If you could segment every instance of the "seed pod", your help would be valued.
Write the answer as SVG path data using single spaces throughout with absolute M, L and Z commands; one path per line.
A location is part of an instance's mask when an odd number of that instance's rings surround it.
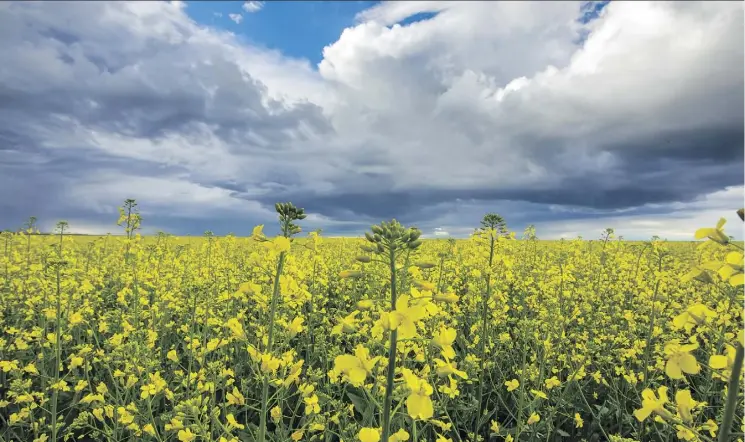
M 423 262 L 421 262 L 413 264 L 421 269 L 430 269 L 435 267 L 436 265 L 433 263 Z
M 380 226 L 376 225 L 371 226 L 371 230 L 374 234 L 378 235 L 382 235 L 383 234 L 383 230 Z
M 415 229 L 411 229 L 409 233 L 409 241 L 413 241 L 417 240 L 421 236 L 421 232 L 420 231 Z
M 367 263 L 371 262 L 371 256 L 361 255 L 354 258 L 358 261 L 362 263 Z
M 364 311 L 369 310 L 374 307 L 374 302 L 371 300 L 367 299 L 365 300 L 360 300 L 356 305 L 358 309 Z
M 382 240 L 382 236 L 376 233 L 373 237 L 375 242 L 378 243 L 380 243 Z
M 408 248 L 413 249 L 415 249 L 419 247 L 422 243 L 422 241 L 418 239 L 414 241 L 408 243 Z
M 384 253 L 385 251 L 385 247 L 380 243 L 377 244 L 377 249 L 378 253 Z
M 375 242 L 375 240 L 373 236 L 368 232 L 366 230 L 365 234 L 365 238 L 370 242 Z
M 345 271 L 340 272 L 339 277 L 343 279 L 350 278 L 357 278 L 363 276 L 362 272 L 358 271 L 349 270 L 345 270 Z
M 368 246 L 362 246 L 361 249 L 365 252 L 370 253 L 374 253 L 377 249 L 376 247 Z

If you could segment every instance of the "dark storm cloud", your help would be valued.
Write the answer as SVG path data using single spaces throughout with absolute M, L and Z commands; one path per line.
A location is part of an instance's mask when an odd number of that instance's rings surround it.
M 506 212 L 515 226 L 536 222 L 664 213 L 673 202 L 689 202 L 743 182 L 743 70 L 742 23 L 723 22 L 721 36 L 710 29 L 730 6 L 718 4 L 710 10 L 668 3 L 639 6 L 661 24 L 641 46 L 628 22 L 633 6 L 609 3 L 602 12 L 627 32 L 615 38 L 601 37 L 603 28 L 589 30 L 585 48 L 597 51 L 578 61 L 573 31 L 563 21 L 547 34 L 538 31 L 562 18 L 581 17 L 581 8 L 552 3 L 552 10 L 506 4 L 451 5 L 420 27 L 395 29 L 365 24 L 350 29 L 326 52 L 320 71 L 301 75 L 281 63 L 256 69 L 242 58 L 250 51 L 234 38 L 196 25 L 179 9 L 164 3 L 84 2 L 0 3 L 0 220 L 0 227 L 18 225 L 31 215 L 53 219 L 69 218 L 115 230 L 113 209 L 131 187 L 148 213 L 147 225 L 183 234 L 246 232 L 255 224 L 274 221 L 273 203 L 288 200 L 319 216 L 315 224 L 328 224 L 328 233 L 361 233 L 365 223 L 393 218 L 427 228 L 476 225 L 484 211 Z M 708 38 L 693 49 L 676 49 L 671 41 L 699 31 Z M 328 97 L 286 100 L 310 94 L 286 78 L 308 80 L 305 89 L 328 92 Z M 504 34 L 494 32 L 490 16 L 506 20 Z M 286 72 L 285 81 L 270 85 Z
M 331 217 L 360 215 L 377 219 L 388 219 L 396 217 L 405 222 L 421 219 L 423 210 L 434 205 L 462 200 L 483 202 L 514 201 L 556 205 L 567 205 L 595 209 L 621 209 L 641 206 L 647 204 L 680 201 L 685 202 L 726 187 L 742 185 L 745 178 L 743 171 L 743 141 L 745 133 L 741 124 L 739 127 L 715 127 L 704 129 L 663 132 L 641 139 L 631 137 L 624 143 L 600 147 L 619 161 L 613 175 L 623 177 L 619 182 L 605 175 L 603 170 L 588 173 L 584 176 L 570 176 L 562 179 L 559 185 L 548 187 L 524 188 L 487 188 L 445 189 L 429 188 L 426 181 L 421 182 L 420 188 L 401 191 L 390 191 L 384 187 L 372 184 L 362 191 L 350 192 L 339 186 L 340 193 L 327 195 L 314 195 L 301 192 L 280 192 L 260 199 L 267 205 L 278 199 L 291 200 L 313 211 Z M 550 165 L 552 154 L 540 160 Z M 357 179 L 364 180 L 369 177 L 360 174 Z

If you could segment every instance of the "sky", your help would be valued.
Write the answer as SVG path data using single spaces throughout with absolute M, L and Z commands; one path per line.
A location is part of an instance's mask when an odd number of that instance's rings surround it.
M 742 240 L 743 228 L 734 211 L 744 205 L 744 19 L 742 2 L 435 2 L 142 2 L 0 2 L 0 156 L 0 228 L 16 228 L 33 215 L 45 231 L 65 219 L 74 233 L 116 233 L 117 208 L 126 197 L 138 200 L 145 233 L 164 231 L 178 235 L 228 234 L 248 235 L 254 225 L 265 224 L 267 233 L 276 231 L 275 201 L 291 201 L 309 213 L 302 227 L 332 236 L 359 236 L 372 224 L 393 218 L 421 229 L 426 237 L 466 237 L 488 211 L 500 213 L 516 233 L 534 224 L 539 238 L 597 238 L 609 226 L 626 239 L 692 239 L 696 228 L 713 226 L 721 216 L 727 219 L 726 233 Z

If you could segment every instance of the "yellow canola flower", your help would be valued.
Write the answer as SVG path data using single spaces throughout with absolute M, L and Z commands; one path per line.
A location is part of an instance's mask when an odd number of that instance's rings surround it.
M 547 395 L 544 392 L 533 389 L 531 389 L 531 393 L 536 397 L 543 399 L 548 399 Z
M 265 238 L 263 231 L 264 225 L 262 224 L 263 225 L 258 225 L 253 228 L 251 238 L 255 240 L 261 240 Z
M 242 406 L 240 405 L 245 405 L 245 398 L 235 386 L 232 391 L 233 392 L 227 393 L 226 397 L 228 404 L 233 405 Z
M 698 402 L 693 399 L 691 394 L 689 390 L 680 390 L 676 392 L 675 399 L 677 410 L 678 415 L 682 421 L 690 424 L 693 420 L 691 410 L 697 406 Z
M 381 437 L 381 430 L 377 428 L 363 427 L 365 428 L 361 428 L 358 434 L 358 438 L 360 442 L 379 442 Z
M 392 330 L 397 330 L 399 339 L 410 339 L 417 336 L 416 323 L 422 319 L 426 313 L 425 307 L 415 304 L 410 306 L 409 303 L 410 298 L 409 295 L 402 295 L 397 300 L 395 306 L 397 307 L 391 313 L 385 312 L 381 315 L 381 321 L 385 329 Z
M 556 376 L 554 376 L 544 381 L 544 384 L 547 390 L 557 387 L 561 385 L 561 383 Z
M 584 424 L 584 422 L 580 414 L 576 412 L 574 416 L 575 428 L 582 428 Z
M 707 238 L 720 244 L 725 245 L 729 242 L 729 237 L 723 232 L 722 228 L 726 222 L 726 218 L 720 218 L 715 228 L 701 228 L 696 231 L 694 235 L 696 239 L 700 239 Z
M 490 430 L 493 434 L 497 434 L 499 433 L 500 427 L 498 422 L 494 420 L 491 420 L 490 426 Z
M 673 319 L 673 324 L 676 329 L 685 328 L 688 330 L 695 326 L 704 324 L 717 317 L 717 313 L 706 306 L 706 305 L 699 303 L 689 307 L 682 313 Z
M 179 430 L 177 434 L 178 438 L 179 441 L 184 442 L 190 442 L 195 440 L 196 436 L 189 428 L 185 428 L 187 429 Z
M 368 349 L 360 344 L 355 349 L 355 355 L 341 355 L 336 357 L 334 361 L 334 369 L 343 374 L 352 385 L 357 387 L 362 386 L 365 380 L 380 359 L 379 356 L 370 358 Z
M 443 356 L 447 359 L 451 359 L 455 358 L 455 352 L 453 346 L 457 333 L 456 329 L 443 326 L 433 335 L 432 341 L 434 345 L 441 349 Z
M 228 429 L 231 430 L 235 428 L 240 429 L 244 429 L 245 425 L 238 423 L 235 417 L 232 413 L 230 413 L 226 415 L 227 425 L 228 423 Z
M 664 350 L 666 356 L 667 362 L 665 367 L 665 371 L 668 377 L 672 379 L 682 379 L 684 374 L 696 374 L 700 372 L 700 367 L 695 357 L 689 353 L 698 348 L 698 344 L 680 344 L 676 342 L 672 342 L 665 345 Z
M 654 391 L 648 388 L 642 392 L 642 408 L 635 410 L 634 415 L 639 422 L 643 421 L 653 413 L 667 419 L 671 418 L 672 414 L 664 407 L 668 400 L 667 392 L 668 388 L 664 386 L 658 388 L 658 395 L 656 395 Z
M 246 340 L 246 335 L 242 323 L 236 318 L 231 318 L 224 324 L 231 332 L 233 338 L 240 340 Z
M 390 442 L 402 442 L 407 441 L 410 437 L 409 433 L 403 429 L 399 429 L 398 431 L 390 436 L 389 439 Z
M 272 420 L 276 423 L 278 423 L 282 418 L 282 411 L 280 407 L 276 406 L 271 409 L 270 413 Z
M 350 333 L 354 332 L 358 321 L 355 317 L 360 313 L 355 310 L 340 320 L 338 324 L 332 328 L 331 335 L 338 335 L 344 333 Z
M 410 416 L 415 419 L 426 420 L 432 417 L 434 413 L 434 407 L 430 396 L 434 391 L 430 384 L 425 380 L 418 377 L 410 369 L 403 369 L 402 373 L 407 386 L 410 391 L 409 395 L 406 400 L 407 411 Z
M 516 390 L 519 386 L 520 385 L 518 380 L 517 379 L 513 379 L 504 383 L 507 388 L 507 391 L 510 392 Z
M 292 338 L 303 331 L 305 328 L 303 324 L 305 319 L 301 317 L 296 317 L 287 327 L 289 335 Z
M 439 376 L 443 376 L 455 375 L 463 379 L 468 379 L 467 373 L 458 369 L 457 368 L 457 364 L 448 360 L 449 359 L 442 360 L 438 358 L 433 359 L 437 367 L 436 371 Z

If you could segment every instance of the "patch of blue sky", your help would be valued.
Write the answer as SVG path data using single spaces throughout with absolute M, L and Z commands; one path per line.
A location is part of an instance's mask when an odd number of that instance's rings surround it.
M 605 1 L 590 1 L 584 2 L 580 8 L 580 16 L 577 21 L 583 24 L 587 24 L 598 18 L 603 10 L 610 2 L 610 0 Z M 589 30 L 584 29 L 580 31 L 579 37 L 575 42 L 578 46 L 582 46 L 589 36 L 590 32 Z
M 186 10 L 190 17 L 200 24 L 230 31 L 257 46 L 279 51 L 285 56 L 307 59 L 314 67 L 321 61 L 323 48 L 337 40 L 345 28 L 355 25 L 355 16 L 360 12 L 374 6 L 379 2 L 371 1 L 274 1 L 262 2 L 260 9 L 256 6 L 244 8 L 244 2 L 228 1 L 188 1 Z

